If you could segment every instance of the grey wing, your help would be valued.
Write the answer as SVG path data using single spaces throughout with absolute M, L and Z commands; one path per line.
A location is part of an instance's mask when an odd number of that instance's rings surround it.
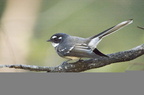
M 93 58 L 98 56 L 102 56 L 100 55 L 99 55 L 94 52 L 93 51 L 92 49 L 85 44 L 81 44 L 77 45 L 74 45 L 70 48 L 65 50 L 65 54 L 63 55 L 68 56 L 79 57 L 80 58 L 84 57 L 89 58 Z M 99 54 L 100 54 L 100 53 L 99 52 Z

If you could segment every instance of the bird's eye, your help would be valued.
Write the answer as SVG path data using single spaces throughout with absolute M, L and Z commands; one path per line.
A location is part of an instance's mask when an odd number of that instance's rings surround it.
M 53 38 L 53 40 L 57 40 L 57 38 Z
M 54 43 L 59 43 L 61 41 L 62 37 L 54 36 L 50 39 L 52 39 Z
M 57 41 L 58 39 L 57 38 L 53 38 L 53 41 Z

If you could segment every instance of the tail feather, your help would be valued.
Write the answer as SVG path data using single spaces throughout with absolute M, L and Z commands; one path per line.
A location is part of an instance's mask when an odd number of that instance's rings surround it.
M 115 32 L 124 27 L 132 23 L 133 21 L 133 19 L 128 19 L 130 20 L 124 21 L 122 22 L 104 31 L 90 38 L 92 39 L 96 37 L 100 37 L 98 38 L 100 39 L 110 34 Z
M 103 56 L 108 57 L 108 56 L 104 54 L 97 49 L 95 48 L 93 51 L 94 53 L 100 56 Z
M 96 35 L 89 38 L 90 40 L 88 46 L 89 44 L 89 48 L 90 46 L 92 50 L 94 50 L 98 44 L 102 39 L 104 37 L 115 32 L 120 29 L 132 23 L 133 21 L 131 18 L 130 20 L 124 21 L 106 30 Z

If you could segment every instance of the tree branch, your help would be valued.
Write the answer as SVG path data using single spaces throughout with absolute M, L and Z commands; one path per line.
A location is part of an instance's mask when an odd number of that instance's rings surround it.
M 136 26 L 139 28 L 144 30 L 144 27 Z
M 22 69 L 32 71 L 39 71 L 56 72 L 80 72 L 88 70 L 95 68 L 99 68 L 113 63 L 123 62 L 132 60 L 140 56 L 144 55 L 144 44 L 141 45 L 129 50 L 115 53 L 106 55 L 109 57 L 99 57 L 94 59 L 82 60 L 76 62 L 70 63 L 65 63 L 55 67 L 38 66 L 30 65 L 20 65 L 22 64 L 18 65 L 0 65 L 0 68 L 8 67 L 9 68 Z

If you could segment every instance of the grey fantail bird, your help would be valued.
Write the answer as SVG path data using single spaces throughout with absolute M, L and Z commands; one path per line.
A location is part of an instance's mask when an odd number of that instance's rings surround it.
M 100 56 L 104 56 L 107 57 L 106 55 L 102 53 L 96 48 L 98 44 L 102 39 L 103 38 L 110 34 L 111 34 L 124 27 L 132 23 L 133 21 L 132 19 L 128 19 L 130 20 L 124 21 L 102 32 L 98 34 L 91 37 L 85 38 L 74 36 L 69 35 L 64 33 L 59 33 L 55 34 L 48 40 L 46 41 L 51 42 L 52 42 L 52 44 L 59 56 L 69 59 L 73 59 L 88 58 L 96 58 Z

